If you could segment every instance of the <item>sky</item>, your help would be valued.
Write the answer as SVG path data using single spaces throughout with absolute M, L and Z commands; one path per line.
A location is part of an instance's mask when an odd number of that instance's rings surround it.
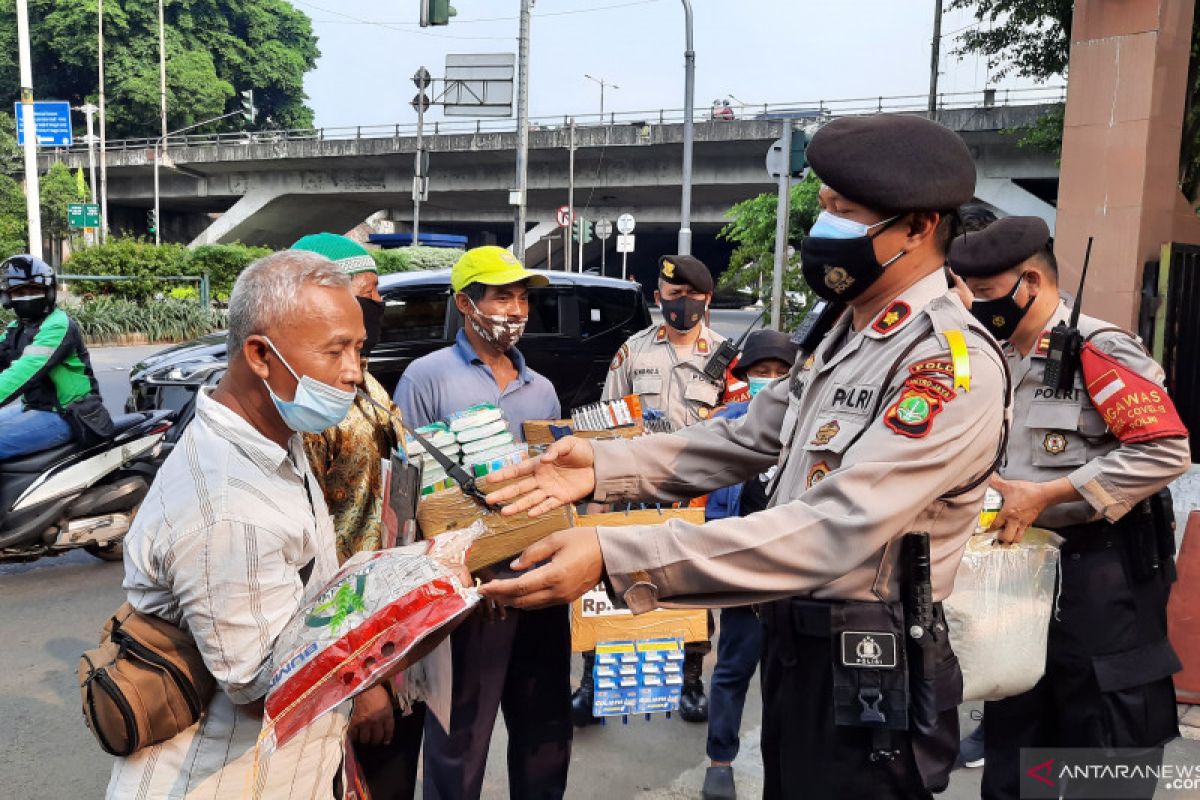
M 694 0 L 697 108 L 708 108 L 714 99 L 732 97 L 733 104 L 796 103 L 828 99 L 927 94 L 934 5 L 927 0 Z M 424 64 L 436 78 L 443 75 L 446 54 L 516 52 L 520 0 L 451 0 L 458 13 L 446 27 L 419 28 L 419 0 L 289 0 L 313 19 L 322 55 L 305 83 L 319 128 L 414 122 L 416 114 L 409 104 L 416 91 L 410 76 Z M 605 112 L 683 108 L 684 11 L 679 0 L 537 0 L 532 14 L 530 58 L 530 116 L 598 113 L 601 87 L 583 76 L 587 73 L 616 85 L 605 92 Z M 1010 77 L 994 82 L 983 58 L 953 56 L 957 31 L 976 24 L 972 15 L 959 11 L 944 14 L 939 92 L 971 92 L 990 86 L 1013 88 L 1033 86 L 1030 81 Z M 436 108 L 426 120 L 444 118 Z

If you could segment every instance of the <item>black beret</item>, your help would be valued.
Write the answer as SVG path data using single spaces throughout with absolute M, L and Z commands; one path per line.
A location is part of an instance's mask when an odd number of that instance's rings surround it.
M 976 177 L 975 165 L 966 145 L 957 133 L 926 118 L 908 115 L 876 115 L 836 119 L 820 128 L 814 135 L 806 150 L 807 159 L 812 169 L 824 184 L 847 198 L 877 211 L 895 213 L 914 211 L 941 211 L 955 208 L 973 199 Z
M 1050 232 L 1047 225 L 1041 218 L 1029 216 L 1011 216 L 995 221 L 981 231 L 969 232 L 955 238 L 950 245 L 948 260 L 953 270 L 962 277 L 988 277 L 1014 268 L 1038 252 L 1045 249 L 1050 239 Z
M 777 359 L 786 363 L 789 367 L 793 365 L 798 351 L 798 345 L 792 342 L 789 335 L 773 330 L 765 329 L 752 332 L 748 337 L 736 365 L 732 371 L 735 377 L 745 380 L 746 371 L 756 363 L 769 359 Z
M 712 293 L 714 289 L 714 282 L 711 273 L 703 262 L 691 255 L 666 255 L 659 259 L 660 277 L 664 282 L 681 285 L 689 285 L 695 290 L 702 293 Z

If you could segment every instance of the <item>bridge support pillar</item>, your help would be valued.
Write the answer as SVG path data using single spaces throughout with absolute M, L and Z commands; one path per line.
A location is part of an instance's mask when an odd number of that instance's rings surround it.
M 1135 328 L 1143 264 L 1157 258 L 1162 244 L 1169 241 L 1200 243 L 1200 221 L 1178 188 L 1180 151 L 1195 0 L 1080 0 L 1074 7 L 1055 249 L 1063 270 L 1064 286 L 1074 292 L 1088 236 L 1095 236 L 1084 311 L 1123 326 Z

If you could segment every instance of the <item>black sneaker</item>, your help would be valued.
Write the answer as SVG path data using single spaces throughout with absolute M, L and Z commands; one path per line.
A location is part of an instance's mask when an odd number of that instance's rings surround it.
M 594 652 L 585 652 L 583 656 L 583 666 L 580 678 L 580 686 L 571 696 L 571 717 L 573 723 L 578 729 L 599 722 L 598 718 L 593 715 L 594 691 L 594 679 L 593 675 L 594 657 Z
M 960 741 L 960 758 L 964 766 L 968 768 L 978 768 L 984 766 L 985 761 L 984 752 L 984 731 L 982 721 L 971 734 Z
M 732 766 L 711 766 L 707 768 L 701 794 L 702 800 L 736 800 L 736 790 Z

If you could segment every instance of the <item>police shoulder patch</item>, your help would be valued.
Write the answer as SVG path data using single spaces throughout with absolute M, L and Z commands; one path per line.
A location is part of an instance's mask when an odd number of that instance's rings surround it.
M 616 353 L 610 365 L 610 370 L 616 370 L 621 367 L 628 356 L 629 350 L 628 343 L 624 343 Z
M 884 420 L 885 425 L 896 433 L 911 438 L 924 438 L 932 429 L 933 420 L 942 411 L 943 401 L 939 394 L 931 393 L 920 387 L 910 386 L 907 382 L 902 387 L 899 397 L 886 412 Z
M 831 471 L 828 465 L 823 461 L 816 464 L 809 470 L 806 481 L 806 488 L 811 488 L 817 483 L 824 479 Z
M 886 308 L 872 324 L 871 329 L 877 333 L 887 335 L 900 326 L 912 313 L 911 307 L 903 301 L 896 301 Z

